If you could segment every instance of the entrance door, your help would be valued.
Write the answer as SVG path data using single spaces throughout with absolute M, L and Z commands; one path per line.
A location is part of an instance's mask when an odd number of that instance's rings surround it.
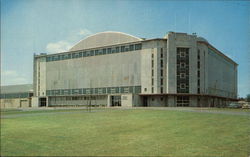
M 111 96 L 111 106 L 121 106 L 121 96 Z
M 46 98 L 39 98 L 39 107 L 46 107 Z
M 148 106 L 148 101 L 147 97 L 143 97 L 143 106 L 146 107 Z

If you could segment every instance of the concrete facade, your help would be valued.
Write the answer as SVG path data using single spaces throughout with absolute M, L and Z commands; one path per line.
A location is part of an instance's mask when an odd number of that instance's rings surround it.
M 34 95 L 37 100 L 36 106 L 78 106 L 85 105 L 114 106 L 125 106 L 127 107 L 136 106 L 222 106 L 237 99 L 237 64 L 211 45 L 203 38 L 183 33 L 170 32 L 162 38 L 152 39 L 143 39 L 123 33 L 115 32 L 103 32 L 91 36 L 81 41 L 71 48 L 70 51 L 56 54 L 42 54 L 34 56 Z
M 1 93 L 0 104 L 0 108 L 24 108 L 31 107 L 31 98 L 33 94 L 33 85 L 31 84 L 26 84 L 22 85 L 17 85 L 1 86 Z

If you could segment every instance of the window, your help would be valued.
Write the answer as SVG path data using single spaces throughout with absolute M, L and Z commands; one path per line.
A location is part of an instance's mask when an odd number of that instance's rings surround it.
M 147 90 L 147 88 L 144 88 L 145 93 Z
M 163 93 L 163 87 L 161 87 L 161 93 Z
M 200 88 L 198 88 L 197 91 L 197 93 L 200 93 Z
M 135 50 L 141 50 L 142 46 L 142 44 L 135 44 Z
M 200 76 L 200 71 L 197 71 L 197 74 L 199 78 Z
M 152 60 L 152 69 L 154 66 L 154 60 Z
M 163 48 L 161 48 L 161 58 L 163 58 Z
M 185 51 L 181 51 L 180 54 L 181 57 L 185 57 L 186 56 Z
M 181 63 L 180 66 L 181 68 L 185 68 L 186 64 L 185 63 Z
M 161 67 L 163 67 L 163 60 L 161 58 Z
M 82 57 L 83 53 L 84 52 L 79 52 L 79 57 Z
M 198 61 L 197 63 L 197 67 L 199 70 L 200 66 L 200 61 Z
M 90 56 L 94 56 L 94 50 L 91 50 L 90 52 Z
M 120 51 L 120 47 L 116 47 L 116 53 L 119 53 Z
M 161 85 L 163 85 L 163 78 L 161 78 Z
M 106 49 L 104 47 L 103 52 L 103 54 L 106 54 Z
M 86 51 L 83 52 L 83 57 L 86 57 L 87 55 Z
M 152 98 L 152 101 L 154 101 L 154 98 Z
M 186 88 L 186 84 L 182 83 L 181 82 L 180 87 L 181 89 L 185 89 Z
M 154 93 L 154 87 L 152 87 L 152 93 Z
M 152 52 L 151 58 L 153 59 L 154 58 L 154 54 Z
M 180 78 L 185 78 L 186 76 L 186 74 L 184 73 L 180 73 Z
M 154 70 L 152 68 L 152 76 L 154 76 Z
M 161 76 L 163 76 L 163 69 L 161 69 Z
M 198 79 L 197 85 L 200 86 L 200 79 Z
M 154 79 L 152 77 L 151 83 L 153 87 L 154 84 Z
M 95 55 L 99 55 L 99 54 L 98 50 L 95 50 Z
M 125 52 L 125 46 L 121 46 L 121 52 Z
M 107 51 L 108 54 L 112 53 L 111 52 L 111 48 L 108 48 Z
M 134 51 L 134 45 L 130 45 L 129 48 L 130 51 Z

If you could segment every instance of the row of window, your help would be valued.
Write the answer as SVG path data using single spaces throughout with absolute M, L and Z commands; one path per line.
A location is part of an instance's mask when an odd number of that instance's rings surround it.
M 125 45 L 121 46 L 111 47 L 99 49 L 88 50 L 84 51 L 84 50 L 77 52 L 71 52 L 63 54 L 56 54 L 51 56 L 47 56 L 46 59 L 47 62 L 54 61 L 70 59 L 84 57 L 92 56 L 103 55 L 115 53 L 125 52 L 137 50 L 141 50 L 142 48 L 142 44 L 140 43 L 138 44 Z
M 33 96 L 33 93 L 23 92 L 25 93 L 11 93 L 1 94 L 0 97 L 1 99 L 5 99 L 20 98 L 28 98 Z
M 125 87 L 113 87 L 95 88 L 90 88 L 72 89 L 65 89 L 51 90 L 47 90 L 46 93 L 47 96 L 64 95 L 71 95 L 88 94 L 108 94 L 125 93 L 141 93 L 141 86 L 127 86 Z

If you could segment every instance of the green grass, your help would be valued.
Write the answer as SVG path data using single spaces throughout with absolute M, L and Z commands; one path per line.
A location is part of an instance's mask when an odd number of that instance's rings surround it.
M 75 112 L 68 114 L 53 114 L 21 117 L 5 119 L 1 119 L 1 156 L 29 156 L 27 155 L 36 156 L 69 156 L 100 156 L 174 156 L 218 156 L 247 157 L 250 153 L 250 124 L 250 116 L 229 115 L 202 113 L 161 110 L 109 110 L 87 113 L 81 112 Z

